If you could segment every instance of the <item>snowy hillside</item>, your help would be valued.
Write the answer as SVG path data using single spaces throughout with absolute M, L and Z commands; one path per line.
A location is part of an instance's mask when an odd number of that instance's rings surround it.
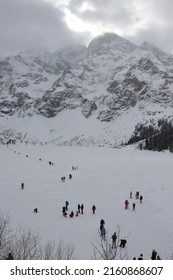
M 124 249 L 130 259 L 143 253 L 145 259 L 150 259 L 152 250 L 155 249 L 163 259 L 170 259 L 173 252 L 173 222 L 172 199 L 172 153 L 159 153 L 135 150 L 131 147 L 119 149 L 72 147 L 38 146 L 18 145 L 0 146 L 1 159 L 0 166 L 0 212 L 9 211 L 13 228 L 21 226 L 39 231 L 44 240 L 52 240 L 57 242 L 61 239 L 74 244 L 76 259 L 93 259 L 93 249 L 91 243 L 96 243 L 99 239 L 98 231 L 100 220 L 104 218 L 106 231 L 110 237 L 119 225 L 121 230 L 120 237 L 128 240 L 127 245 Z M 84 203 L 84 214 L 73 218 L 62 216 L 62 207 L 67 199 L 69 203 L 68 214 L 71 210 L 76 211 L 78 203 Z M 141 204 L 134 197 L 136 191 L 143 195 L 143 203 Z M 129 199 L 130 205 L 129 210 L 124 209 L 124 199 Z M 94 203 L 96 207 L 96 212 L 93 216 L 91 208 Z M 132 202 L 136 202 L 136 210 L 132 212 Z M 21 182 L 25 183 L 24 191 L 20 189 Z M 34 214 L 32 210 L 38 206 L 38 213 Z M 67 181 L 61 182 L 60 177 L 65 176 Z M 131 190 L 133 193 L 133 198 L 128 198 Z M 72 170 L 72 166 L 78 166 L 78 170 Z M 72 180 L 67 179 L 70 172 L 72 176 Z M 53 166 L 48 165 L 48 161 L 54 162 Z
M 84 46 L 75 46 L 57 51 L 53 53 L 48 52 L 37 53 L 29 52 L 5 58 L 0 61 L 0 115 L 1 143 L 13 138 L 17 141 L 36 142 L 52 142 L 58 145 L 117 146 L 128 140 L 134 130 L 136 124 L 140 122 L 145 123 L 151 119 L 155 121 L 161 118 L 167 118 L 173 115 L 173 56 L 160 50 L 146 41 L 140 47 L 115 34 L 110 33 L 97 37 L 89 44 L 88 49 Z

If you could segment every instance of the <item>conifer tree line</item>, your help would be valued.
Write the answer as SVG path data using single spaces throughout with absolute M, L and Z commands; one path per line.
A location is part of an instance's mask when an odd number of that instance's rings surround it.
M 165 119 L 159 119 L 157 123 L 155 125 L 154 123 L 149 125 L 139 124 L 135 127 L 135 130 L 133 134 L 126 144 L 127 145 L 139 142 L 140 140 L 139 147 L 141 149 L 156 151 L 159 151 L 168 150 L 173 153 L 173 125 L 172 121 L 169 121 Z

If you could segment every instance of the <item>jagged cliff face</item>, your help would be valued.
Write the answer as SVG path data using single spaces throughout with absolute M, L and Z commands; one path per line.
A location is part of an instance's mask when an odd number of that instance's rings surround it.
M 123 114 L 127 114 L 134 109 L 141 113 L 142 119 L 150 115 L 164 114 L 165 110 L 172 111 L 173 103 L 173 56 L 164 52 L 153 46 L 145 42 L 140 46 L 135 45 L 115 34 L 106 34 L 94 39 L 87 48 L 83 46 L 77 46 L 52 53 L 47 52 L 42 54 L 28 53 L 22 53 L 16 56 L 4 58 L 0 63 L 0 117 L 15 116 L 19 117 L 34 116 L 41 116 L 45 118 L 57 118 L 60 113 L 71 112 L 75 110 L 81 114 L 81 118 L 96 120 L 103 123 L 108 123 L 117 121 Z

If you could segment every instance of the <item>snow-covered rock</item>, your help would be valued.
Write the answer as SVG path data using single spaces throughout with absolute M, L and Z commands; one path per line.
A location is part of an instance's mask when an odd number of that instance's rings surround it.
M 85 46 L 75 46 L 59 50 L 53 53 L 47 51 L 39 53 L 32 52 L 22 53 L 18 55 L 4 58 L 0 62 L 0 125 L 2 129 L 5 119 L 6 129 L 13 129 L 18 132 L 22 132 L 19 124 L 23 118 L 22 123 L 25 124 L 25 133 L 31 133 L 31 139 L 33 133 L 34 138 L 41 138 L 37 132 L 27 131 L 27 122 L 32 123 L 31 117 L 35 122 L 35 118 L 40 119 L 45 123 L 44 128 L 45 141 L 55 141 L 58 145 L 58 138 L 63 142 L 68 143 L 70 138 L 77 139 L 81 134 L 83 139 L 94 138 L 94 144 L 102 139 L 101 144 L 116 145 L 129 137 L 138 122 L 146 122 L 151 115 L 156 119 L 173 115 L 173 56 L 164 52 L 156 47 L 146 42 L 138 46 L 121 37 L 110 32 L 92 39 L 87 49 Z M 81 129 L 80 123 L 76 128 L 76 117 L 82 122 L 85 117 L 85 130 Z M 61 131 L 57 130 L 60 118 L 66 120 L 67 124 L 63 124 Z M 93 130 L 93 123 L 100 127 Z M 54 133 L 48 132 L 53 129 Z M 12 122 L 12 118 L 16 120 Z

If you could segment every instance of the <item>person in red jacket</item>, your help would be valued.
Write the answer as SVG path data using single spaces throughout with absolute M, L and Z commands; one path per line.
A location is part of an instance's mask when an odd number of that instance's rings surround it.
M 129 203 L 129 201 L 127 200 L 125 200 L 125 209 L 128 209 Z

